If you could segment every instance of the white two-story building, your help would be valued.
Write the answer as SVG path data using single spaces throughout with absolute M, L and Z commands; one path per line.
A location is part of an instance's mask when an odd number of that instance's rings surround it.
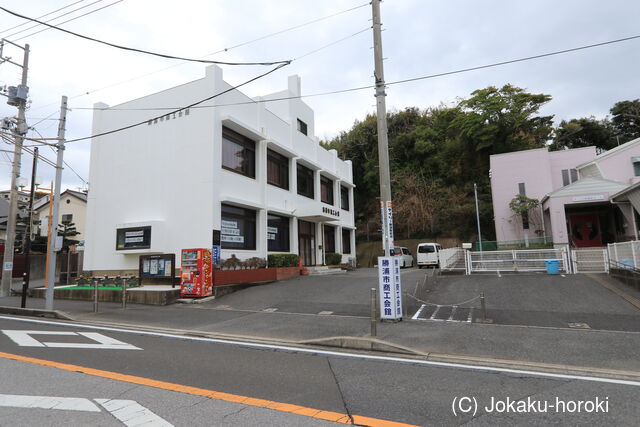
M 220 67 L 208 66 L 204 78 L 113 107 L 98 103 L 93 118 L 93 135 L 145 121 L 143 125 L 92 139 L 86 234 L 85 269 L 108 274 L 137 270 L 139 255 L 174 252 L 178 260 L 182 248 L 210 248 L 218 234 L 224 259 L 234 254 L 241 259 L 256 257 L 265 258 L 272 253 L 295 253 L 300 255 L 305 265 L 322 265 L 325 253 L 340 253 L 344 263 L 355 257 L 353 182 L 351 161 L 341 161 L 334 150 L 325 150 L 314 135 L 314 113 L 300 98 L 300 77 L 289 76 L 287 90 L 253 100 L 225 82 Z M 178 108 L 226 91 L 223 95 L 201 104 L 173 113 Z M 157 117 L 163 112 L 157 108 L 167 108 L 165 116 Z

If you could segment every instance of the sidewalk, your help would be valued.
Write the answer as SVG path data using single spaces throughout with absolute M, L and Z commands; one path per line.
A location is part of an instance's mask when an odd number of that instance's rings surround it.
M 177 304 L 169 306 L 153 306 L 129 305 L 125 311 L 117 304 L 100 302 L 99 313 L 92 313 L 92 302 L 60 300 L 55 301 L 55 309 L 66 312 L 76 321 L 166 330 L 178 333 L 199 333 L 255 340 L 266 340 L 287 343 L 319 343 L 324 339 L 332 337 L 369 337 L 370 329 L 368 294 L 371 287 L 375 285 L 375 274 L 368 270 L 330 277 L 304 277 L 248 289 L 202 304 Z M 377 323 L 377 338 L 390 344 L 409 348 L 423 354 L 476 358 L 505 359 L 527 363 L 541 363 L 600 369 L 632 371 L 640 375 L 640 333 L 523 326 L 418 321 L 406 320 L 398 323 Z M 424 274 L 415 269 L 403 271 L 403 283 L 408 287 L 413 286 Z M 20 297 L 0 298 L 0 306 L 20 306 Z M 27 308 L 44 308 L 44 299 L 28 299 Z M 326 307 L 335 308 L 333 312 L 326 313 Z

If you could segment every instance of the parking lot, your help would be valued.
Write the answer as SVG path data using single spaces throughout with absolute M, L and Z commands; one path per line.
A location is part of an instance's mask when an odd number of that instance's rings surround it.
M 486 317 L 495 324 L 554 327 L 630 331 L 640 331 L 640 309 L 607 288 L 602 283 L 612 285 L 633 296 L 634 291 L 604 274 L 594 275 L 577 274 L 573 275 L 551 275 L 540 273 L 538 274 L 518 274 L 454 276 L 441 276 L 434 280 L 428 280 L 419 293 L 420 299 L 427 303 L 419 318 L 433 320 L 447 320 L 446 316 L 451 314 L 451 307 L 459 307 L 456 312 L 463 313 L 461 307 L 472 307 L 474 322 L 481 314 L 478 296 L 483 293 L 485 297 Z M 434 318 L 430 318 L 438 305 L 442 307 Z M 463 317 L 454 315 L 451 320 Z

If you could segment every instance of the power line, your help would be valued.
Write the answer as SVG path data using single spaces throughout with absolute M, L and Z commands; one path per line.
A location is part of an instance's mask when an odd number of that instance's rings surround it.
M 0 6 L 0 9 L 12 15 L 35 22 L 48 27 L 77 37 L 122 50 L 140 53 L 153 56 L 190 62 L 226 65 L 262 65 L 269 66 L 273 65 L 286 64 L 290 63 L 290 60 L 286 60 L 265 62 L 233 62 L 205 60 L 194 58 L 189 58 L 176 56 L 129 47 L 108 42 L 64 29 L 57 26 L 22 15 Z
M 222 53 L 260 41 L 301 28 L 356 10 L 367 6 L 371 3 L 363 3 L 363 4 L 312 20 L 274 32 L 218 50 L 214 52 L 199 57 L 204 58 Z M 75 95 L 69 98 L 74 99 L 127 83 L 183 65 L 189 62 L 183 61 L 183 62 L 140 75 L 135 77 L 120 81 Z M 58 103 L 50 103 L 40 106 L 32 107 L 32 110 L 44 108 Z M 297 58 L 299 60 L 302 56 Z
M 208 97 L 172 111 L 169 114 L 177 113 L 222 95 L 266 76 L 290 64 L 287 63 L 283 63 L 264 73 L 250 79 L 238 85 L 229 88 L 223 91 Z M 81 141 L 107 135 L 126 130 L 145 124 L 152 120 L 158 119 L 166 115 L 162 113 L 162 115 L 150 118 L 143 121 L 112 130 L 81 138 L 77 138 L 65 141 L 68 143 Z
M 588 49 L 636 39 L 640 39 L 640 35 L 637 35 L 628 37 L 562 50 L 505 61 L 450 71 L 389 82 L 385 82 L 387 86 L 402 84 L 416 81 L 429 79 L 473 71 L 526 61 Z M 374 88 L 376 85 L 365 85 L 346 89 L 342 89 L 305 95 L 291 96 L 234 103 L 198 106 L 192 108 L 215 108 L 225 106 L 232 106 L 250 104 L 257 102 L 261 103 L 265 103 L 295 99 L 307 98 L 338 94 L 364 90 Z M 84 107 L 74 107 L 74 109 L 81 110 L 124 111 L 144 111 L 171 110 L 178 107 L 131 108 L 106 108 Z
M 63 164 L 70 170 L 85 184 L 88 182 L 81 176 L 64 160 L 63 159 Z M 35 131 L 41 138 L 44 138 L 40 132 L 36 129 L 32 127 L 31 126 L 31 130 Z M 55 155 L 56 152 L 53 146 L 49 146 L 49 147 Z
M 65 6 L 52 11 L 38 17 L 35 19 L 40 19 L 47 16 L 77 4 L 82 2 L 86 0 L 79 0 Z M 26 25 L 29 21 L 25 21 L 25 22 L 3 30 L 0 30 L 0 33 L 4 33 L 19 27 Z
M 119 0 L 96 9 L 87 12 L 59 23 L 56 25 L 61 25 L 75 20 L 84 17 L 102 10 L 119 3 L 124 0 Z M 37 31 L 21 37 L 14 41 L 19 41 L 32 36 L 51 29 L 52 28 L 44 28 L 44 29 Z
M 91 6 L 97 3 L 104 1 L 105 0 L 96 0 L 96 1 L 72 10 L 58 16 L 56 16 L 45 21 L 47 23 L 58 19 L 73 13 L 77 11 Z M 40 26 L 40 24 L 36 24 L 6 36 L 7 39 L 28 31 L 32 29 L 36 28 Z M 20 25 L 25 25 L 30 21 L 27 21 Z M 34 19 L 41 19 L 39 17 Z

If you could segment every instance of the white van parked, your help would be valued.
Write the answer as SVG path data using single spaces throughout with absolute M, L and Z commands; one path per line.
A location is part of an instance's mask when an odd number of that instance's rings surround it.
M 442 248 L 440 244 L 436 243 L 420 243 L 417 247 L 417 264 L 419 268 L 423 268 L 424 266 L 428 266 L 439 267 L 439 252 Z

